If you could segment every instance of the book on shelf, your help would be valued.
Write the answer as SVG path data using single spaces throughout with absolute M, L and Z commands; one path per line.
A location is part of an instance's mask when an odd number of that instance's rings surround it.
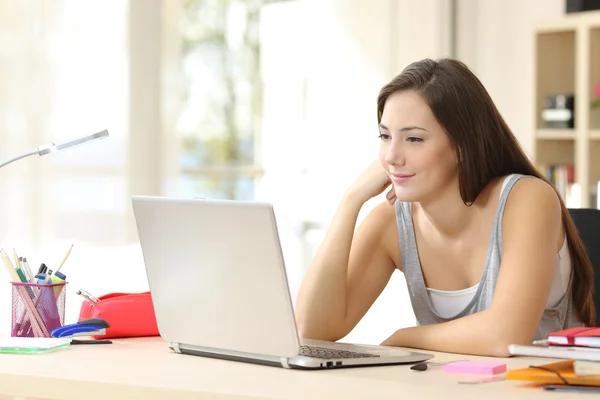
M 547 179 L 553 184 L 568 208 L 576 208 L 580 206 L 581 202 L 581 189 L 579 184 L 575 182 L 575 173 L 573 164 L 553 164 L 542 167 L 542 172 Z

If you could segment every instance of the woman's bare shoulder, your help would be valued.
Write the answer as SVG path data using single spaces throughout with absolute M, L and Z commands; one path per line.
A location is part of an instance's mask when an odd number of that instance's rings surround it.
M 369 212 L 365 218 L 365 225 L 367 225 L 374 231 L 371 233 L 384 234 L 388 233 L 390 229 L 395 228 L 396 224 L 396 204 L 390 204 L 386 201 L 384 201 L 377 205 Z
M 552 208 L 559 204 L 559 196 L 554 187 L 544 180 L 536 177 L 525 177 L 520 179 L 515 183 L 507 200 L 511 200 L 512 203 L 522 203 L 530 206 L 534 204 L 538 204 L 543 207 L 548 207 Z
M 383 202 L 374 207 L 365 218 L 365 224 L 370 234 L 378 237 L 381 241 L 388 255 L 393 261 L 396 267 L 401 270 L 401 262 L 399 240 L 396 218 L 396 204 L 390 204 L 386 201 Z
M 503 226 L 509 225 L 522 226 L 523 221 L 527 221 L 528 216 L 535 212 L 543 212 L 547 220 L 554 220 L 558 222 L 562 220 L 560 197 L 555 189 L 552 185 L 545 181 L 536 177 L 527 177 L 518 180 L 514 185 L 507 199 L 505 217 L 503 220 Z M 560 235 L 559 245 L 562 243 L 563 234 Z M 562 224 L 559 224 L 561 234 L 563 231 Z

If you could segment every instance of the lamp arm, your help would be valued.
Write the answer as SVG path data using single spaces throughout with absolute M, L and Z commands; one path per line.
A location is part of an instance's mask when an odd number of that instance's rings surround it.
M 38 154 L 38 150 L 37 148 L 35 149 L 23 154 L 8 160 L 4 161 L 0 163 L 0 168 L 1 168 L 16 161 L 29 156 Z
M 56 146 L 53 142 L 42 145 L 28 152 L 8 160 L 0 163 L 0 168 L 12 163 L 23 158 L 33 155 L 45 156 L 46 155 L 55 153 L 61 150 L 76 146 L 82 144 L 91 140 L 102 139 L 109 136 L 108 130 L 105 130 L 94 134 L 82 137 L 78 139 L 57 145 Z

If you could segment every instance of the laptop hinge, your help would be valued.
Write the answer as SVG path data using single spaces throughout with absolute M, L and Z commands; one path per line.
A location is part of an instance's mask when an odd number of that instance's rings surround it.
M 179 343 L 175 343 L 171 342 L 169 345 L 170 348 L 177 353 L 181 353 L 180 347 Z
M 283 368 L 290 369 L 291 369 L 291 366 L 289 364 L 289 359 L 286 357 L 280 357 L 280 361 Z

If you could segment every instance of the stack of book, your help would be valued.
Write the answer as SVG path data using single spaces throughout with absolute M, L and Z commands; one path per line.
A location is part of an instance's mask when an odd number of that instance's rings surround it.
M 514 380 L 527 381 L 537 384 L 547 390 L 560 391 L 572 391 L 592 393 L 600 393 L 600 327 L 580 327 L 550 333 L 545 340 L 535 342 L 530 346 L 510 345 L 509 352 L 513 355 L 519 355 L 556 358 L 566 360 L 539 365 L 535 365 L 525 368 L 508 371 L 506 375 L 506 380 Z
M 545 340 L 535 341 L 531 346 L 521 345 L 509 345 L 509 351 L 511 355 L 518 355 L 553 358 L 587 361 L 595 361 L 600 362 L 600 327 L 578 327 L 549 333 Z

